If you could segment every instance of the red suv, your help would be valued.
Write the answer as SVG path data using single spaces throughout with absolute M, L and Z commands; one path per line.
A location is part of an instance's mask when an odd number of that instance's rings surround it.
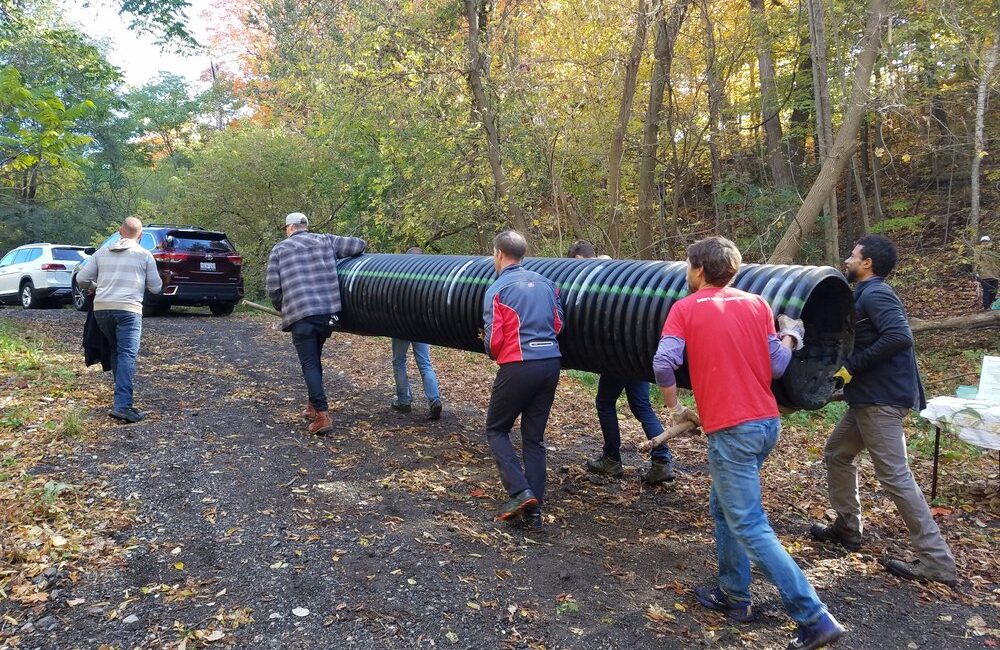
M 153 224 L 144 227 L 139 244 L 153 254 L 163 283 L 162 293 L 157 295 L 147 293 L 144 299 L 143 312 L 147 315 L 165 314 L 173 305 L 196 306 L 208 306 L 214 316 L 230 315 L 244 294 L 242 271 L 242 259 L 224 233 L 205 230 L 194 226 L 163 225 Z M 73 270 L 72 281 L 74 305 L 79 311 L 84 309 L 84 295 L 77 283 L 77 275 L 85 260 Z M 115 233 L 101 244 L 99 248 L 107 247 L 119 239 L 120 235 Z

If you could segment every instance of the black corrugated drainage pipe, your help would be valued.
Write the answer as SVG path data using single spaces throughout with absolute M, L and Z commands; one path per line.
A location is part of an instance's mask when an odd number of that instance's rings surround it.
M 560 338 L 563 367 L 652 381 L 652 361 L 668 311 L 676 300 L 688 294 L 685 262 L 527 258 L 523 265 L 558 284 L 565 313 L 565 329 Z M 495 280 L 493 260 L 489 257 L 385 254 L 368 254 L 338 261 L 342 301 L 341 328 L 362 335 L 380 335 L 484 353 L 478 332 L 482 325 L 484 291 Z M 828 402 L 835 388 L 831 376 L 841 365 L 853 342 L 853 299 L 843 274 L 831 267 L 785 266 L 748 264 L 743 266 L 733 285 L 766 298 L 776 315 L 781 313 L 804 320 L 806 333 L 804 349 L 794 353 L 790 367 L 772 387 L 780 403 L 791 408 L 818 409 Z M 690 387 L 686 368 L 677 373 L 679 386 Z

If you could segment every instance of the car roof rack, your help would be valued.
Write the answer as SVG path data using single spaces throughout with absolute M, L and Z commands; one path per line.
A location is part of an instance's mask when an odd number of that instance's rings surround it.
M 197 230 L 202 231 L 206 230 L 205 228 L 198 226 L 189 225 L 173 224 L 148 224 L 145 228 L 170 228 L 192 230 Z

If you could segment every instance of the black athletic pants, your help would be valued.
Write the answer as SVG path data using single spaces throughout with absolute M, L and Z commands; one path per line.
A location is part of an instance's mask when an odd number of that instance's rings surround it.
M 501 366 L 494 383 L 486 420 L 486 435 L 505 490 L 511 496 L 529 488 L 539 500 L 543 501 L 546 479 L 546 455 L 543 439 L 545 429 L 559 379 L 560 358 L 507 363 Z M 509 434 L 518 415 L 521 419 L 523 469 L 511 442 Z

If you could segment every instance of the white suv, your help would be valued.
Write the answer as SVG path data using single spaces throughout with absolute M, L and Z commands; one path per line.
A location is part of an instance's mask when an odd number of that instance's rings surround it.
M 26 309 L 39 308 L 48 303 L 64 304 L 72 299 L 71 274 L 76 265 L 88 257 L 85 247 L 39 243 L 20 246 L 0 258 L 0 303 L 19 303 Z

